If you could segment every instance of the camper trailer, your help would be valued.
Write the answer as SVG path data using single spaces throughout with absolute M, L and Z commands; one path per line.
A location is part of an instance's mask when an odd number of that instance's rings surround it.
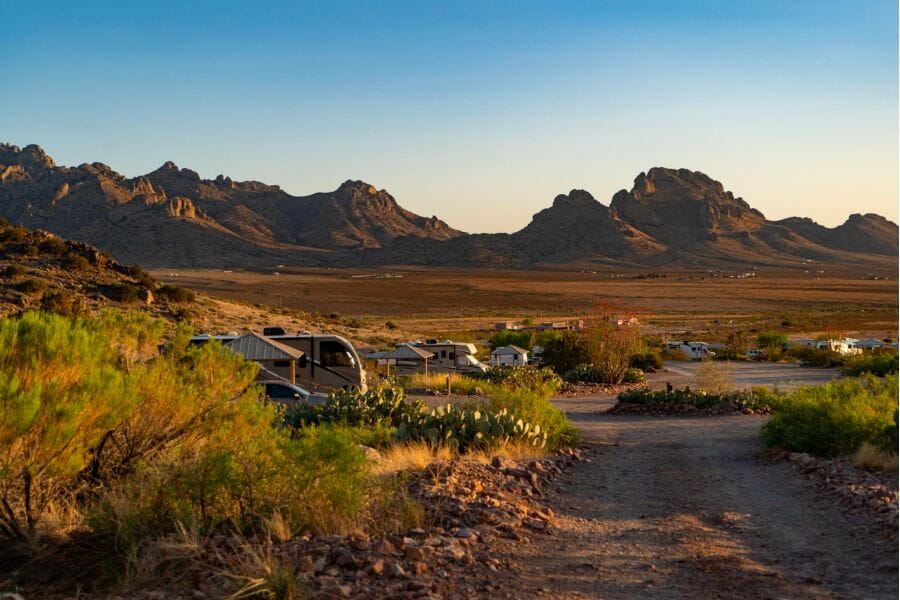
M 259 378 L 268 380 L 282 378 L 315 392 L 341 388 L 357 388 L 366 392 L 366 373 L 355 349 L 349 341 L 337 335 L 302 332 L 295 335 L 287 334 L 282 328 L 265 328 L 262 337 L 303 353 L 295 361 L 287 360 L 274 360 L 262 365 Z M 204 343 L 210 340 L 217 340 L 224 344 L 228 344 L 242 336 L 234 335 L 202 335 L 191 338 L 191 343 Z
M 368 359 L 377 360 L 379 364 L 387 365 L 394 368 L 396 373 L 400 375 L 406 375 L 423 372 L 434 373 L 481 373 L 486 372 L 488 367 L 482 363 L 474 356 L 477 350 L 474 344 L 453 342 L 449 340 L 440 341 L 434 338 L 424 341 L 415 341 L 400 345 L 393 352 L 376 352 L 368 355 Z

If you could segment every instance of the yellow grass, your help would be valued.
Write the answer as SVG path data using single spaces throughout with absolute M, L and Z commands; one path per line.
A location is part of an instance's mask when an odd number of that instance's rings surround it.
M 896 471 L 898 468 L 898 455 L 882 451 L 868 443 L 863 443 L 853 457 L 853 463 L 858 466 L 889 471 Z
M 441 391 L 446 391 L 449 378 L 450 391 L 452 394 L 463 395 L 468 395 L 477 394 L 484 386 L 484 382 L 456 373 L 430 373 L 426 375 L 423 373 L 418 373 L 409 376 L 406 385 L 406 389 L 429 389 Z
M 384 450 L 376 461 L 372 465 L 372 472 L 377 475 L 385 475 L 408 470 L 420 470 L 432 464 L 447 461 L 457 457 L 461 460 L 482 464 L 489 464 L 494 457 L 498 456 L 520 462 L 525 462 L 546 457 L 546 451 L 526 444 L 520 444 L 510 443 L 494 448 L 469 452 L 458 456 L 452 449 L 445 447 L 432 448 L 429 444 L 416 442 L 417 443 L 398 444 Z

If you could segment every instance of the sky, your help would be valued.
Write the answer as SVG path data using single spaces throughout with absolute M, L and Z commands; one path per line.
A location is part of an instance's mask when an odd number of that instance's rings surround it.
M 465 1 L 281 2 L 254 1 L 62 2 L 0 0 L 0 141 L 22 146 L 36 142 L 62 166 L 101 161 L 129 177 L 152 171 L 169 159 L 210 179 L 221 173 L 238 180 L 260 180 L 299 195 L 336 189 L 345 179 L 361 179 L 390 192 L 403 207 L 469 232 L 516 231 L 561 193 L 583 188 L 605 204 L 641 172 L 659 166 L 703 171 L 772 219 L 806 215 L 834 227 L 856 212 L 876 212 L 898 221 L 898 8 L 896 0 L 793 1 Z

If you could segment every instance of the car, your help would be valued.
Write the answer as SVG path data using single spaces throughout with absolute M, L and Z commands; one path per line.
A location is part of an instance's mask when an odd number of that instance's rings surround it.
M 257 382 L 259 385 L 263 386 L 265 395 L 273 401 L 286 404 L 291 404 L 299 402 L 304 402 L 310 404 L 325 404 L 328 398 L 327 394 L 311 392 L 301 387 L 284 380 L 270 380 Z

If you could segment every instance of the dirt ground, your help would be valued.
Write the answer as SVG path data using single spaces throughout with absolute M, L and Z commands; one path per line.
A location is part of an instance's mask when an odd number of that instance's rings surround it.
M 847 516 L 786 463 L 764 458 L 758 432 L 766 417 L 736 416 L 693 418 L 608 416 L 602 413 L 614 403 L 613 397 L 559 399 L 557 403 L 583 431 L 583 441 L 593 448 L 594 461 L 576 466 L 571 483 L 549 500 L 557 518 L 552 534 L 506 549 L 518 575 L 516 585 L 524 596 L 559 598 L 897 598 L 897 543 L 878 538 L 856 519 Z
M 218 297 L 311 314 L 338 315 L 381 327 L 389 320 L 396 327 L 381 334 L 468 336 L 492 329 L 496 321 L 529 318 L 539 321 L 583 317 L 599 301 L 648 314 L 645 325 L 648 332 L 723 338 L 729 331 L 779 329 L 795 332 L 834 332 L 896 337 L 898 317 L 896 273 L 878 273 L 757 270 L 753 278 L 728 278 L 737 274 L 700 271 L 661 272 L 609 270 L 595 272 L 401 268 L 387 270 L 274 268 L 268 272 L 205 270 L 153 271 L 153 275 L 163 281 L 178 283 Z M 869 279 L 873 274 L 891 279 Z

